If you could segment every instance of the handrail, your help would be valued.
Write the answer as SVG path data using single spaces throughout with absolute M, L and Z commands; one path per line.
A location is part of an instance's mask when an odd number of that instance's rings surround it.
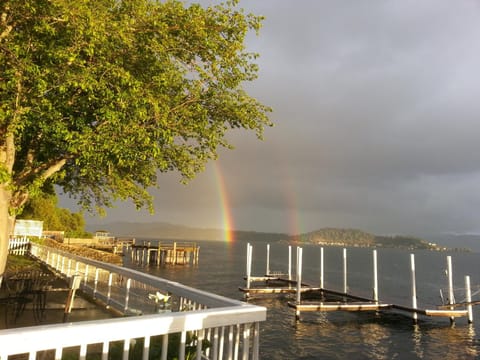
M 106 263 L 72 254 L 61 250 L 32 243 L 31 253 L 40 260 L 45 262 L 57 271 L 61 271 L 61 269 L 56 267 L 54 263 L 46 261 L 42 259 L 39 250 L 48 251 L 79 262 L 122 276 L 127 279 L 135 280 L 149 286 L 157 288 L 167 292 L 175 293 L 175 295 L 188 298 L 195 297 L 196 301 L 210 307 L 233 306 L 238 306 L 244 304 L 243 302 L 204 291 L 186 286 L 177 282 L 161 278 L 131 269 L 112 264 Z M 71 274 L 63 273 L 68 277 L 74 274 L 72 269 Z
M 57 348 L 78 346 L 80 343 L 93 344 L 139 338 L 150 336 L 221 327 L 231 326 L 233 321 L 237 324 L 247 324 L 261 321 L 264 312 L 261 307 L 253 306 L 246 306 L 241 308 L 210 309 L 201 311 L 182 313 L 157 314 L 133 317 L 108 319 L 100 321 L 87 321 L 65 324 L 58 324 L 9 329 L 0 331 L 0 360 L 2 354 L 19 354 L 31 351 L 38 351 Z
M 89 350 L 97 344 L 102 344 L 102 359 L 108 359 L 111 344 L 118 341 L 122 342 L 123 359 L 127 359 L 134 343 L 139 339 L 142 344 L 142 359 L 148 359 L 150 350 L 150 340 L 162 335 L 161 359 L 166 360 L 169 346 L 178 347 L 178 359 L 184 359 L 189 349 L 195 349 L 196 359 L 237 359 L 240 352 L 243 360 L 259 358 L 259 323 L 266 320 L 266 308 L 246 303 L 185 286 L 179 283 L 160 278 L 134 270 L 85 258 L 55 249 L 32 243 L 31 254 L 46 264 L 61 277 L 81 276 L 81 288 L 85 293 L 103 301 L 106 305 L 126 314 L 133 314 L 129 301 L 135 291 L 142 292 L 139 299 L 146 301 L 145 293 L 158 291 L 167 292 L 176 302 L 169 312 L 96 321 L 88 321 L 75 323 L 46 325 L 4 330 L 0 330 L 0 360 L 5 360 L 11 355 L 29 353 L 29 359 L 35 359 L 39 351 L 55 351 L 55 359 L 60 359 L 65 348 L 79 347 L 79 359 L 85 359 Z M 113 276 L 121 280 L 121 285 L 117 287 L 113 286 Z M 170 342 L 176 341 L 175 345 L 169 343 L 169 337 L 173 334 L 179 334 L 179 338 L 170 338 Z M 205 339 L 210 346 L 205 348 Z

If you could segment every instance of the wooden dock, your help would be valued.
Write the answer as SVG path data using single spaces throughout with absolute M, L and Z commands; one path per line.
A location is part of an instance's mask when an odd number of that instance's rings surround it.
M 144 241 L 140 244 L 133 242 L 130 246 L 131 261 L 138 264 L 153 265 L 159 266 L 168 264 L 173 265 L 181 265 L 198 264 L 200 247 L 195 243 L 185 242 L 181 243 L 173 242 L 160 242 L 156 245 L 152 245 L 151 242 Z
M 287 305 L 295 310 L 296 319 L 299 320 L 301 312 L 319 312 L 346 311 L 350 312 L 371 311 L 380 313 L 385 312 L 394 312 L 411 316 L 416 323 L 418 316 L 449 318 L 451 322 L 460 317 L 467 317 L 469 323 L 473 322 L 472 306 L 480 303 L 471 299 L 470 280 L 469 276 L 465 276 L 465 287 L 466 301 L 458 304 L 450 302 L 428 309 L 417 307 L 414 254 L 411 254 L 411 272 L 410 276 L 412 284 L 411 291 L 412 305 L 408 306 L 378 300 L 377 251 L 373 250 L 373 294 L 372 298 L 355 295 L 347 291 L 347 265 L 346 248 L 343 253 L 344 263 L 344 275 L 343 292 L 324 288 L 323 273 L 323 248 L 321 248 L 321 269 L 320 286 L 316 287 L 302 282 L 302 248 L 297 248 L 296 272 L 294 280 L 291 271 L 291 249 L 289 245 L 289 266 L 288 273 L 284 274 L 280 272 L 271 272 L 269 268 L 269 245 L 267 245 L 267 263 L 266 276 L 251 276 L 252 248 L 248 243 L 247 250 L 246 286 L 238 289 L 244 293 L 246 299 L 262 296 L 277 296 L 283 294 L 295 297 L 295 301 L 288 301 Z M 453 292 L 451 257 L 447 255 L 447 270 L 449 290 L 449 299 L 454 299 Z

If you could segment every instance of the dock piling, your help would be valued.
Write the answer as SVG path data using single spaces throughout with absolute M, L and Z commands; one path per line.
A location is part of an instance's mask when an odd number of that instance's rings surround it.
M 453 305 L 455 302 L 454 292 L 453 287 L 453 279 L 452 264 L 452 260 L 451 256 L 447 256 L 447 266 L 448 286 L 448 291 L 449 295 L 448 302 L 449 305 Z M 452 323 L 454 322 L 454 317 L 450 317 L 451 324 Z M 450 307 L 450 311 L 451 310 L 455 309 L 452 307 Z
M 246 271 L 247 281 L 246 286 L 248 290 L 250 287 L 251 268 L 252 260 L 252 254 L 253 248 L 251 244 L 249 242 L 247 245 L 247 264 Z M 248 293 L 246 293 L 245 296 L 248 297 Z
M 348 291 L 347 276 L 347 250 L 345 247 L 343 250 L 343 291 L 346 295 Z
M 469 276 L 465 277 L 465 286 L 466 300 L 456 304 L 453 292 L 453 285 L 451 265 L 451 258 L 448 256 L 449 292 L 449 299 L 434 308 L 419 307 L 417 301 L 415 255 L 410 253 L 411 306 L 392 302 L 379 301 L 379 287 L 377 249 L 372 252 L 373 277 L 372 281 L 373 291 L 373 297 L 365 297 L 349 293 L 348 285 L 347 258 L 347 249 L 343 249 L 343 291 L 324 288 L 324 265 L 324 248 L 320 248 L 320 287 L 315 287 L 302 282 L 303 272 L 303 247 L 296 246 L 296 274 L 292 277 L 291 246 L 289 246 L 289 269 L 288 280 L 282 272 L 271 271 L 268 264 L 267 269 L 267 276 L 252 276 L 253 246 L 247 243 L 247 255 L 246 274 L 247 286 L 238 290 L 245 292 L 245 298 L 268 295 L 295 294 L 295 301 L 289 301 L 288 306 L 295 309 L 295 321 L 300 321 L 301 312 L 322 311 L 320 312 L 339 311 L 359 312 L 364 311 L 391 311 L 410 316 L 416 325 L 419 316 L 448 318 L 467 317 L 470 325 L 473 321 L 472 316 L 472 306 L 480 303 L 480 301 L 472 301 Z M 267 246 L 267 260 L 270 256 L 270 247 Z M 265 286 L 251 284 L 263 282 Z
M 296 279 L 297 285 L 296 298 L 296 302 L 299 306 L 301 303 L 301 292 L 302 272 L 302 249 L 301 247 L 297 247 L 297 256 L 296 272 L 297 274 Z M 296 310 L 296 320 L 299 320 L 300 316 L 300 311 L 298 307 Z
M 292 270 L 292 248 L 290 244 L 288 247 L 288 278 L 289 282 L 291 280 Z
M 266 276 L 269 276 L 270 274 L 270 244 L 267 244 L 267 250 L 266 267 Z
M 468 322 L 469 324 L 473 323 L 473 317 L 472 300 L 471 291 L 470 280 L 470 276 L 466 275 L 465 278 L 466 297 L 468 316 Z
M 417 309 L 417 302 L 416 287 L 415 266 L 415 259 L 414 254 L 410 254 L 411 264 L 411 283 L 412 289 L 411 287 L 412 305 L 412 309 Z M 415 324 L 416 322 L 417 324 L 418 315 L 416 311 L 412 311 L 412 316 Z
M 320 285 L 319 283 L 320 289 L 322 289 L 324 288 L 324 248 L 322 247 L 320 247 Z
M 377 257 L 377 251 L 375 248 L 373 251 L 373 298 L 374 302 L 378 304 L 379 299 L 378 294 L 378 276 Z

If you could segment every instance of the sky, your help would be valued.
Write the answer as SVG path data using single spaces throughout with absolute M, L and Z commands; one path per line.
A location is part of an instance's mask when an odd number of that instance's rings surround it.
M 102 219 L 86 216 L 88 223 L 106 223 L 116 221 L 165 222 L 205 228 L 221 228 L 229 224 L 233 229 L 297 234 L 327 227 L 357 228 L 379 234 L 417 234 L 451 232 L 480 232 L 480 2 L 473 1 L 426 0 L 422 1 L 288 0 L 240 0 L 239 6 L 252 13 L 266 16 L 260 36 L 248 36 L 248 49 L 259 54 L 259 79 L 245 87 L 251 95 L 274 109 L 270 117 L 276 126 L 266 129 L 263 141 L 258 141 L 253 133 L 237 130 L 228 136 L 236 149 L 220 152 L 220 158 L 186 186 L 179 183 L 179 176 L 173 173 L 160 177 L 160 189 L 152 191 L 155 201 L 155 215 L 136 210 L 128 203 L 120 203 Z

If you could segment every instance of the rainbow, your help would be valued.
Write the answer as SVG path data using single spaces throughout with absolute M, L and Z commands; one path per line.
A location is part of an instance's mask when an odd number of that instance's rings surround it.
M 233 231 L 233 222 L 228 199 L 228 195 L 226 189 L 224 178 L 222 174 L 220 166 L 218 160 L 213 162 L 214 169 L 217 186 L 221 208 L 222 214 L 222 219 L 224 234 L 224 239 L 226 242 L 230 242 L 234 240 Z
M 280 162 L 284 164 L 280 169 L 281 171 L 281 177 L 283 193 L 283 198 L 285 202 L 286 208 L 286 218 L 285 223 L 287 227 L 287 230 L 290 235 L 297 235 L 301 233 L 304 226 L 301 216 L 299 200 L 302 200 L 297 197 L 298 191 L 298 186 L 297 186 L 294 178 L 293 173 L 284 162 Z

